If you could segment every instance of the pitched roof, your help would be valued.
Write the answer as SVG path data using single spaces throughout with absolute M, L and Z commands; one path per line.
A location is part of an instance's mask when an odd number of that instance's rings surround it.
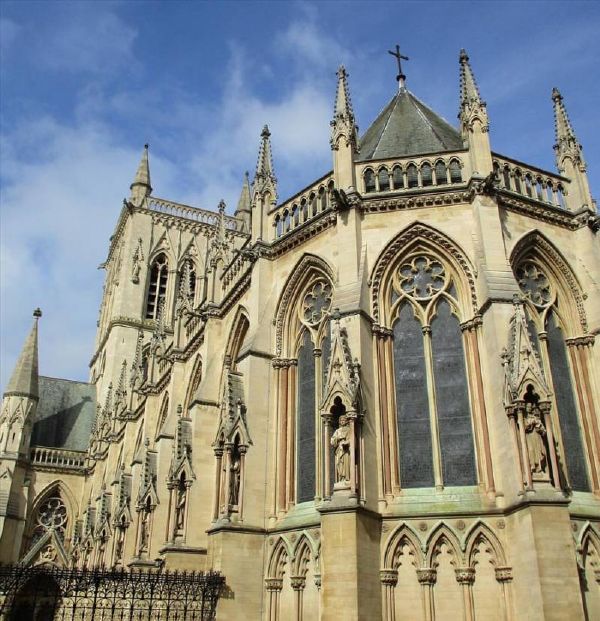
M 394 96 L 361 138 L 360 145 L 359 161 L 390 158 L 458 150 L 463 149 L 463 142 L 459 132 L 451 125 L 422 102 L 416 96 L 406 89 L 401 89 Z
M 39 381 L 40 396 L 32 436 L 31 445 L 84 451 L 88 448 L 92 427 L 96 412 L 96 394 L 95 385 L 88 383 L 40 376 Z

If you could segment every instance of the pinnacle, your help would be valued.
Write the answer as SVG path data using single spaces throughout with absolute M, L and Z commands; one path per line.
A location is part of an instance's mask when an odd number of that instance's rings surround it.
M 265 124 L 261 133 L 261 138 L 266 139 L 268 139 L 271 135 L 271 133 L 267 124 Z
M 462 49 L 459 56 L 461 68 L 460 71 L 461 93 L 461 104 L 463 105 L 472 101 L 482 102 L 479 91 L 473 72 L 469 63 L 469 58 L 465 50 Z
M 244 179 L 240 195 L 235 213 L 237 218 L 242 212 L 251 212 L 251 197 L 249 177 L 249 173 L 246 171 L 244 175 Z
M 557 142 L 569 138 L 576 140 L 574 131 L 571 124 L 565 107 L 563 98 L 558 89 L 555 87 L 552 92 L 552 99 L 554 104 L 555 129 Z
M 552 100 L 556 102 L 558 99 L 558 101 L 562 100 L 562 96 L 558 88 L 554 87 L 552 91 Z
M 150 195 L 152 191 L 150 176 L 148 152 L 149 146 L 146 142 L 144 147 L 139 165 L 133 182 L 130 187 L 132 198 L 139 200 L 143 197 Z

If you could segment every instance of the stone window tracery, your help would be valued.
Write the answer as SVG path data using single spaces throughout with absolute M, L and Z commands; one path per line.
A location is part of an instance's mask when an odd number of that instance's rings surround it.
M 477 475 L 463 338 L 458 318 L 459 310 L 456 289 L 450 270 L 443 261 L 429 252 L 417 251 L 400 261 L 392 274 L 390 300 L 393 341 L 393 358 L 400 479 L 401 487 L 441 487 L 451 485 L 473 485 L 477 483 Z
M 57 492 L 45 500 L 40 506 L 38 510 L 35 528 L 34 529 L 34 540 L 36 540 L 49 530 L 54 530 L 62 540 L 64 538 L 68 520 L 68 516 L 67 509 L 60 495 Z
M 568 481 L 568 486 L 578 491 L 590 491 L 589 473 L 580 414 L 578 407 L 577 392 L 584 389 L 577 385 L 573 367 L 573 357 L 578 355 L 573 348 L 567 346 L 565 331 L 568 320 L 568 300 L 548 267 L 543 266 L 536 256 L 530 252 L 519 260 L 514 268 L 515 277 L 526 302 L 526 314 L 529 331 L 535 352 L 540 358 L 547 375 L 546 379 L 553 394 L 554 410 L 556 418 L 554 428 L 560 431 L 558 440 L 559 453 L 562 457 L 559 461 L 563 472 L 558 476 Z

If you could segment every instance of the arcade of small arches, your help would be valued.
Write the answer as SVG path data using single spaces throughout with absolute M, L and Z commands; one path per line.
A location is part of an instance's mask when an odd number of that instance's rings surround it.
M 412 162 L 388 164 L 375 168 L 369 166 L 364 169 L 362 174 L 363 190 L 366 194 L 370 193 L 394 191 L 462 183 L 463 179 L 462 170 L 463 165 L 460 159 L 455 156 L 447 160 L 440 158 L 433 161 L 424 160 L 419 163 Z

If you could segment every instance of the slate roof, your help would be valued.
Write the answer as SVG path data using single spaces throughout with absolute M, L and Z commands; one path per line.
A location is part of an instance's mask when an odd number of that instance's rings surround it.
M 39 376 L 39 401 L 36 414 L 36 420 L 33 427 L 31 445 L 85 451 L 88 447 L 96 409 L 96 393 L 95 386 L 89 383 Z
M 462 139 L 458 130 L 451 125 L 422 102 L 416 96 L 406 89 L 400 89 L 364 134 L 360 141 L 359 161 L 382 159 L 460 150 L 464 148 Z

